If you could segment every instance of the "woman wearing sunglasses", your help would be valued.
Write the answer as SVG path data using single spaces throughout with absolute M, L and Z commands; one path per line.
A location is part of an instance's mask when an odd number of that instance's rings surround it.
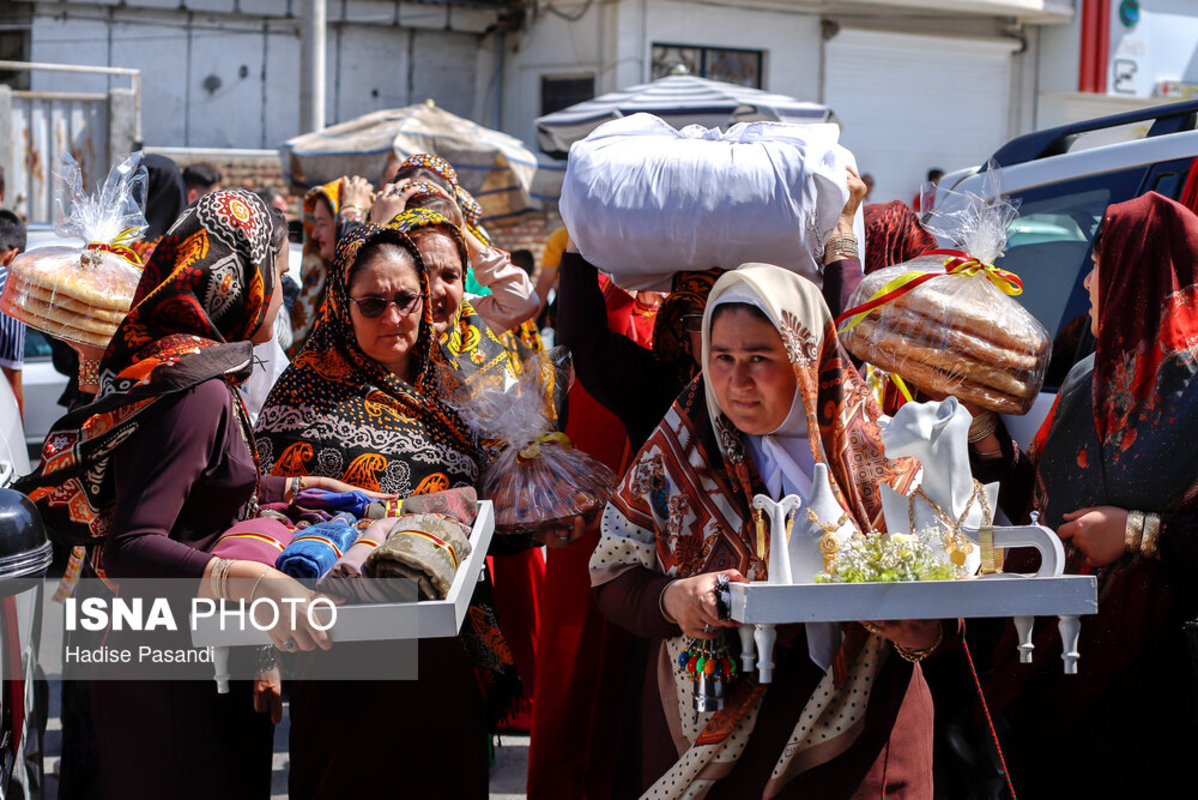
M 439 370 L 460 360 L 506 365 L 504 350 L 465 300 L 458 304 L 443 346 L 439 340 L 426 261 L 413 239 L 401 227 L 365 224 L 354 229 L 338 244 L 324 307 L 311 337 L 275 386 L 258 420 L 259 456 L 264 469 L 276 475 L 318 474 L 340 479 L 354 475 L 355 485 L 404 496 L 477 485 L 486 462 L 473 433 L 443 398 Z M 519 680 L 488 595 L 489 585 L 481 584 L 458 638 L 420 641 L 417 680 L 397 682 L 349 681 L 336 684 L 299 680 L 292 682 L 290 797 L 295 798 L 386 797 L 399 785 L 413 796 L 486 797 L 488 784 L 487 723 L 507 710 L 519 691 Z M 391 748 L 386 769 L 363 768 L 361 742 L 393 740 L 398 729 L 413 725 L 401 748 Z M 364 661 L 377 657 L 368 644 L 351 645 Z M 463 326 L 478 335 L 462 339 Z

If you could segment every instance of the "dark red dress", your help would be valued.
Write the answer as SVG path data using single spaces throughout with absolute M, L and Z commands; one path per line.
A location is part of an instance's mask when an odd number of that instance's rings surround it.
M 221 379 L 211 379 L 183 392 L 162 397 L 147 413 L 136 434 L 115 452 L 113 464 L 118 499 L 111 532 L 106 541 L 103 564 L 110 580 L 138 578 L 193 578 L 198 582 L 210 557 L 207 552 L 219 535 L 237 520 L 239 510 L 250 497 L 258 475 L 254 461 L 240 430 L 228 386 Z M 102 798 L 136 798 L 269 798 L 273 728 L 268 718 L 253 711 L 252 686 L 248 681 L 233 682 L 229 694 L 218 695 L 215 681 L 97 681 L 90 684 Z M 282 498 L 284 479 L 267 477 L 261 480 L 260 500 L 268 502 Z

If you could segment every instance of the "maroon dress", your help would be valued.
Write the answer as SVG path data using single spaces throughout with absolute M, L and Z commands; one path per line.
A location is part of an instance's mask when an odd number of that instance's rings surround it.
M 156 401 L 134 436 L 113 455 L 117 502 L 112 531 L 105 543 L 103 565 L 110 580 L 152 578 L 201 578 L 217 537 L 237 520 L 239 511 L 254 491 L 258 470 L 241 432 L 228 385 L 216 378 Z M 266 798 L 270 796 L 273 727 L 266 716 L 253 711 L 251 682 L 234 681 L 228 694 L 218 694 L 215 681 L 96 681 L 90 685 L 102 798 Z M 263 503 L 281 499 L 285 479 L 263 477 L 258 490 Z

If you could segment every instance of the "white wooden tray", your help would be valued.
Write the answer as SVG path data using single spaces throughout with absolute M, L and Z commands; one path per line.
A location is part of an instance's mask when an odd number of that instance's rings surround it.
M 739 622 L 744 671 L 757 670 L 761 683 L 771 683 L 776 624 L 956 618 L 1012 617 L 1019 636 L 1020 662 L 1029 664 L 1033 655 L 1033 623 L 1036 616 L 1057 616 L 1063 647 L 1064 672 L 1071 675 L 1077 672 L 1080 616 L 1097 613 L 1096 577 L 1088 576 L 1039 577 L 1016 574 L 1000 574 L 970 580 L 839 584 L 771 584 L 764 582 L 729 584 L 732 619 Z
M 1096 578 L 1091 576 L 1030 577 L 1004 574 L 970 580 L 879 583 L 779 585 L 762 583 L 730 583 L 732 619 L 747 624 L 770 624 L 919 619 L 999 617 L 1077 616 L 1097 613 Z
M 460 629 L 483 566 L 495 527 L 494 507 L 490 500 L 479 501 L 478 515 L 470 535 L 471 553 L 458 569 L 447 596 L 444 600 L 342 606 L 338 608 L 336 624 L 328 631 L 333 641 L 358 641 L 435 638 L 456 636 Z M 245 631 L 233 626 L 221 631 L 219 618 L 214 616 L 192 620 L 192 642 L 196 647 L 270 644 L 268 634 L 249 625 Z

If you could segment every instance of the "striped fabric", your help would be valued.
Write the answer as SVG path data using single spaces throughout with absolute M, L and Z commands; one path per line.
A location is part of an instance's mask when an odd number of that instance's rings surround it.
M 571 144 L 583 138 L 604 122 L 642 112 L 656 115 L 678 128 L 691 124 L 725 128 L 735 123 L 765 120 L 799 123 L 828 122 L 832 117 L 831 109 L 823 105 L 738 85 L 686 75 L 667 77 L 585 101 L 537 119 L 538 142 L 542 150 L 552 156 L 565 158 Z
M 25 324 L 0 312 L 0 366 L 19 371 L 23 366 L 26 328 Z M 2 293 L 8 272 L 7 268 L 0 266 L 0 291 Z

